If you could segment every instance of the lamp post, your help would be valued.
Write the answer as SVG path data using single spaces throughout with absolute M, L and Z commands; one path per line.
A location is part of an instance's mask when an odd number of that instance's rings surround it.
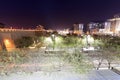
M 89 37 L 90 36 L 86 35 L 86 41 L 87 47 L 89 44 L 89 40 L 88 42 Z
M 53 51 L 55 48 L 55 43 L 56 43 L 55 39 L 55 35 L 53 34 L 52 33 L 51 37 L 53 45 Z
M 86 35 L 86 42 L 87 46 L 89 46 L 94 43 L 94 40 L 90 35 Z

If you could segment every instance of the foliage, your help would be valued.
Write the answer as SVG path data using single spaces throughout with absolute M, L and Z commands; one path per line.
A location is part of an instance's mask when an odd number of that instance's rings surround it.
M 0 53 L 0 64 L 1 68 L 0 71 L 0 75 L 7 75 L 7 74 L 12 72 L 16 72 L 20 70 L 20 68 L 21 67 L 17 66 L 25 63 L 28 62 L 29 58 L 27 54 L 26 50 L 15 50 L 17 51 L 9 52 L 5 52 L 7 51 L 1 52 Z
M 57 40 L 55 42 L 55 46 L 56 48 L 60 48 L 64 47 L 63 41 L 64 43 L 64 37 L 59 35 L 58 34 L 55 40 Z
M 42 45 L 40 46 L 44 46 L 54 48 L 63 48 L 67 47 L 67 48 L 72 47 L 76 48 L 74 47 L 81 47 L 82 45 L 82 38 L 78 37 L 79 36 L 70 35 L 66 36 L 62 36 L 57 34 L 53 34 L 51 35 L 50 35 L 46 37 L 42 38 L 44 37 L 42 36 L 39 37 L 39 42 L 37 44 L 41 43 Z M 53 37 L 53 35 L 54 35 L 54 36 Z M 42 40 L 41 41 L 41 39 L 42 39 Z
M 23 61 L 26 56 L 27 56 L 25 51 L 15 51 L 11 52 L 0 52 L 0 62 L 5 63 L 21 63 L 21 61 Z
M 33 37 L 23 37 L 20 39 L 15 40 L 16 47 L 19 48 L 23 48 L 28 47 L 34 43 L 33 39 L 31 38 Z
M 98 56 L 100 60 L 99 65 L 100 66 L 102 62 L 101 60 L 106 60 L 108 64 L 108 68 L 110 68 L 113 61 L 118 60 L 120 51 L 119 49 L 120 47 L 120 37 L 116 36 L 106 35 L 94 35 L 94 39 L 99 41 L 100 42 L 102 43 L 98 46 L 100 46 L 100 52 L 99 56 Z
M 88 70 L 91 70 L 93 68 L 91 63 L 87 60 L 86 56 L 84 56 L 81 52 L 80 53 L 78 49 L 76 52 L 71 54 L 66 52 L 64 55 L 64 61 L 66 61 L 72 65 L 74 68 L 75 66 L 75 71 L 79 73 L 85 73 L 90 71 Z
M 120 47 L 120 37 L 116 36 L 106 35 L 93 35 L 94 39 L 97 40 L 101 41 L 103 43 L 102 47 L 107 48 L 111 47 L 111 46 L 116 48 Z
M 56 35 L 52 36 L 54 35 L 46 37 L 45 37 L 43 41 L 45 42 L 43 44 L 48 48 L 54 48 L 52 49 L 56 48 L 60 48 L 63 47 L 63 42 L 64 40 L 62 36 L 58 35 Z
M 5 28 L 5 24 L 1 23 L 0 24 L 0 28 Z
M 39 48 L 45 46 L 44 43 L 45 37 L 43 36 L 39 37 L 37 37 L 37 39 L 35 43 L 36 47 Z
M 69 35 L 71 36 L 66 36 L 64 39 L 64 40 L 63 44 L 68 47 L 76 47 L 81 46 L 82 43 L 81 38 L 77 37 L 79 36 Z
M 90 46 L 94 44 L 94 38 L 90 35 L 83 35 L 82 38 L 82 44 L 83 46 L 87 46 L 87 48 L 90 44 Z

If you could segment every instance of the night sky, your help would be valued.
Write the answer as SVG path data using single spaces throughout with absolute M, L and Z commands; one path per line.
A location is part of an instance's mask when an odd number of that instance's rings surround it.
M 113 17 L 116 14 L 120 13 L 120 0 L 0 0 L 0 22 L 1 22 L 7 25 L 7 26 L 11 26 L 15 27 L 15 26 L 20 28 L 24 27 L 25 28 L 30 28 L 35 27 L 35 26 L 40 24 L 44 26 L 45 26 L 46 29 L 56 29 L 71 28 L 74 23 L 87 23 L 91 21 L 103 21 Z

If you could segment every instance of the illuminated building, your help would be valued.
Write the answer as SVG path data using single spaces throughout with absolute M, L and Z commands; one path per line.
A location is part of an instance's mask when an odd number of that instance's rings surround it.
M 110 32 L 114 33 L 115 34 L 119 34 L 120 32 L 120 18 L 118 17 L 119 18 L 108 19 L 108 20 L 110 23 Z
M 62 35 L 66 35 L 70 33 L 70 30 L 68 29 L 63 29 L 65 30 L 59 30 L 58 31 L 57 30 L 58 34 Z
M 120 13 L 119 15 L 115 15 L 114 18 L 110 19 L 109 19 L 105 22 L 98 22 L 100 21 L 96 22 L 92 22 L 88 24 L 89 30 L 89 31 L 92 35 L 92 33 L 107 34 L 111 34 L 114 35 L 112 34 L 116 35 L 120 34 Z
M 93 21 L 95 22 L 90 22 L 88 25 L 89 30 L 90 34 L 97 33 L 105 28 L 104 25 L 105 27 L 105 22 L 101 21 Z
M 73 23 L 74 31 L 73 30 L 74 34 L 78 34 L 78 35 L 83 33 L 83 29 L 84 25 L 83 24 L 75 23 L 74 25 Z
M 105 29 L 104 27 L 105 33 L 109 33 L 110 32 L 111 22 L 110 21 L 106 21 L 105 24 Z

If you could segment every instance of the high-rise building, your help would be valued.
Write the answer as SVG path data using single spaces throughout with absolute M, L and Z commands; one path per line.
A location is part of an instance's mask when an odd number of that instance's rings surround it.
M 83 34 L 83 30 L 84 24 L 75 23 L 74 25 L 73 23 L 74 31 L 73 30 L 74 34 L 79 34 L 77 35 L 82 34 Z
M 104 33 L 110 33 L 111 23 L 110 21 L 107 21 L 105 22 Z
M 118 16 L 117 18 L 109 19 L 108 20 L 110 23 L 110 32 L 113 32 L 115 34 L 119 34 L 120 32 L 120 18 Z
M 103 21 L 92 21 L 94 22 L 90 22 L 88 25 L 90 34 L 91 33 L 92 35 L 92 33 L 96 33 L 104 29 L 105 27 L 105 22 Z

